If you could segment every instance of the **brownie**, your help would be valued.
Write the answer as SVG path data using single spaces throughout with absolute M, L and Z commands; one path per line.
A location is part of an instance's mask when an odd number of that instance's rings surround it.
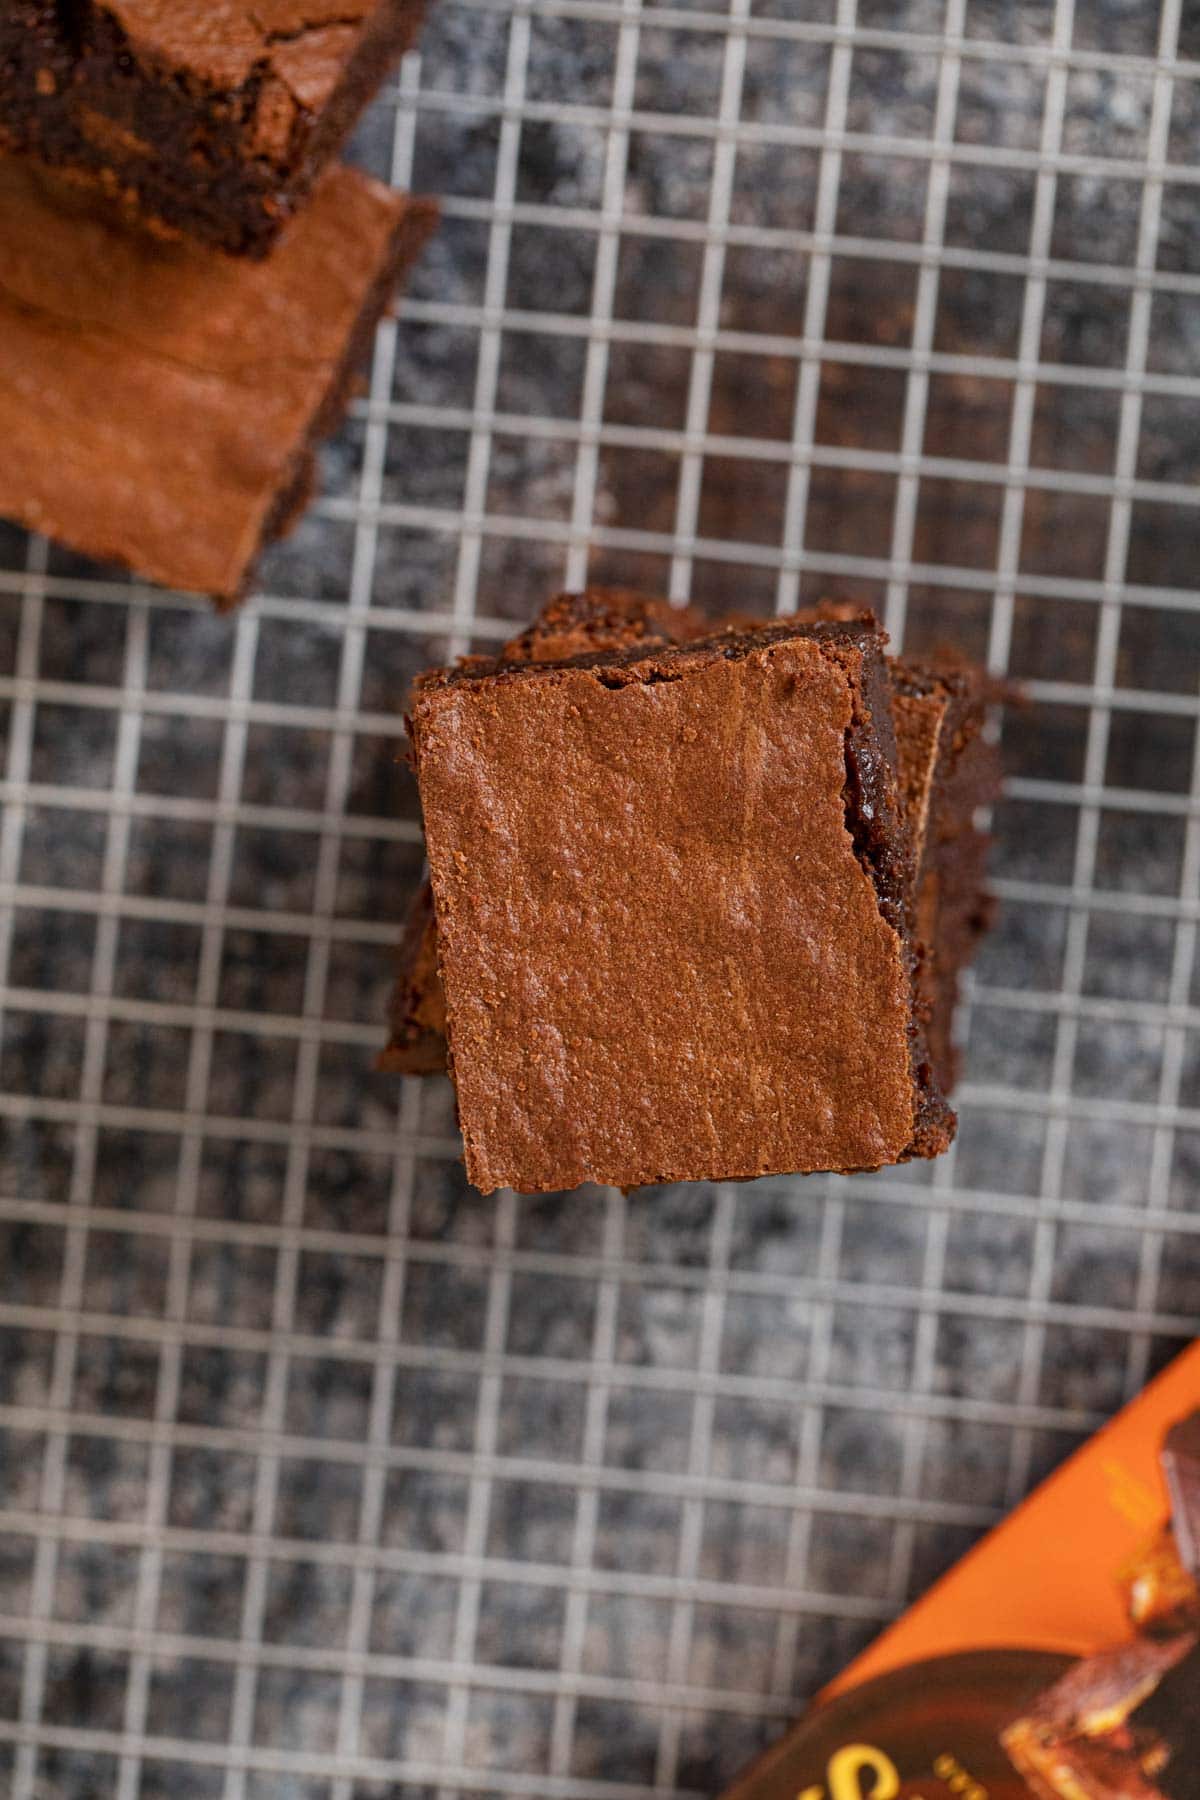
M 417 686 L 408 720 L 425 819 L 451 1057 L 470 1178 L 483 1189 L 556 1190 L 592 1180 L 628 1187 L 675 1179 L 741 1179 L 772 1172 L 867 1169 L 946 1148 L 954 1121 L 920 1051 L 909 918 L 913 844 L 902 813 L 884 636 L 872 622 L 786 622 L 756 632 L 724 633 L 692 643 L 597 652 L 570 660 L 435 671 Z
M 703 635 L 709 624 L 691 608 L 672 606 L 666 601 L 629 590 L 596 587 L 577 593 L 562 593 L 553 597 L 529 626 L 504 644 L 495 659 L 470 659 L 473 665 L 490 669 L 527 661 L 560 661 L 591 652 L 680 642 Z M 424 1074 L 446 1070 L 445 1007 L 438 970 L 436 924 L 431 887 L 427 879 L 421 883 L 410 907 L 397 958 L 397 976 L 390 1008 L 390 1040 L 380 1059 L 380 1067 L 397 1073 Z
M 195 244 L 166 245 L 122 231 L 34 163 L 0 160 L 0 428 L 7 451 L 0 463 L 0 515 L 171 587 L 208 593 L 225 605 L 242 597 L 261 546 L 287 529 L 311 492 L 315 444 L 339 422 L 375 325 L 435 221 L 435 209 L 340 166 L 324 174 L 311 201 L 263 261 L 234 260 Z
M 422 0 L 172 0 L 16 0 L 0 9 L 0 148 L 38 155 L 49 164 L 93 176 L 113 198 L 140 216 L 230 252 L 262 256 L 338 149 L 364 105 L 420 27 Z

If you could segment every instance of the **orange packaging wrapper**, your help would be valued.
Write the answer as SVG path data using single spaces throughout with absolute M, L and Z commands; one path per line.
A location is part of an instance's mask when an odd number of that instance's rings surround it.
M 726 1791 L 725 1800 L 1046 1800 L 1200 1800 L 1200 1347 L 1198 1341 L 832 1683 L 807 1717 Z

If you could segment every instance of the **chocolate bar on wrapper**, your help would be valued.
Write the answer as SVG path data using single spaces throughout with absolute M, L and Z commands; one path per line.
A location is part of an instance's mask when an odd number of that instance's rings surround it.
M 1164 1442 L 1162 1460 L 1171 1500 L 1173 1532 L 1181 1562 L 1193 1579 L 1200 1579 L 1200 1409 L 1171 1428 Z
M 725 1800 L 1066 1800 L 1200 1800 L 1200 1599 L 1195 1578 L 1200 1557 L 1200 1347 L 1196 1343 L 836 1680 L 806 1718 L 728 1790 Z

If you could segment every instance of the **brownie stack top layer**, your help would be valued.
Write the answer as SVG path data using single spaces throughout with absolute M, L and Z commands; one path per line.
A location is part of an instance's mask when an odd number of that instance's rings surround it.
M 168 585 L 236 599 L 258 549 L 303 498 L 311 443 L 337 422 L 355 363 L 405 261 L 414 254 L 433 223 L 434 212 L 349 169 L 333 169 L 265 261 L 236 261 L 194 244 L 164 245 L 121 231 L 30 165 L 0 161 L 0 428 L 7 452 L 0 462 L 0 514 Z
M 595 1180 L 630 1186 L 664 1180 L 880 1166 L 910 1152 L 920 1109 L 910 1061 L 911 979 L 901 920 L 906 848 L 890 786 L 894 747 L 878 633 L 857 627 L 784 628 L 672 650 L 484 673 L 452 670 L 430 679 L 414 697 L 411 724 L 437 910 L 450 1042 L 470 1178 L 480 1187 L 557 1188 Z

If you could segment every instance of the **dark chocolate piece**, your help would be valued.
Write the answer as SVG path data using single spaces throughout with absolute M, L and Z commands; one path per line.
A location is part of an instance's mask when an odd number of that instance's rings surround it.
M 14 0 L 0 9 L 0 148 L 32 154 L 61 169 L 82 171 L 131 212 L 229 252 L 263 255 L 332 159 L 360 112 L 419 27 L 425 0 L 218 0 Z
M 327 172 L 309 204 L 262 262 L 236 261 L 196 244 L 165 245 L 118 229 L 36 164 L 0 160 L 0 425 L 0 514 L 98 559 L 114 561 L 166 586 L 208 593 L 227 605 L 242 597 L 260 547 L 288 528 L 306 500 L 312 483 L 314 446 L 338 424 L 376 323 L 436 219 L 432 204 L 406 198 L 346 167 Z
M 1171 1498 L 1173 1531 L 1181 1562 L 1193 1579 L 1200 1579 L 1200 1409 L 1174 1426 L 1166 1436 L 1161 1456 Z
M 771 1172 L 874 1167 L 947 1147 L 953 1117 L 916 1062 L 912 956 L 906 928 L 912 857 L 895 782 L 896 753 L 882 634 L 871 624 L 780 624 L 667 649 L 596 653 L 565 663 L 436 672 L 417 685 L 409 724 L 425 816 L 451 1052 L 469 1173 L 478 1186 L 542 1190 L 597 1180 L 625 1186 L 688 1178 L 733 1179 Z
M 1130 1714 L 1129 1728 L 1141 1753 L 1143 1764 L 1151 1769 L 1158 1787 L 1168 1800 L 1200 1800 L 1200 1648 L 1194 1641 L 1191 1650 L 1165 1673 L 1143 1702 Z

